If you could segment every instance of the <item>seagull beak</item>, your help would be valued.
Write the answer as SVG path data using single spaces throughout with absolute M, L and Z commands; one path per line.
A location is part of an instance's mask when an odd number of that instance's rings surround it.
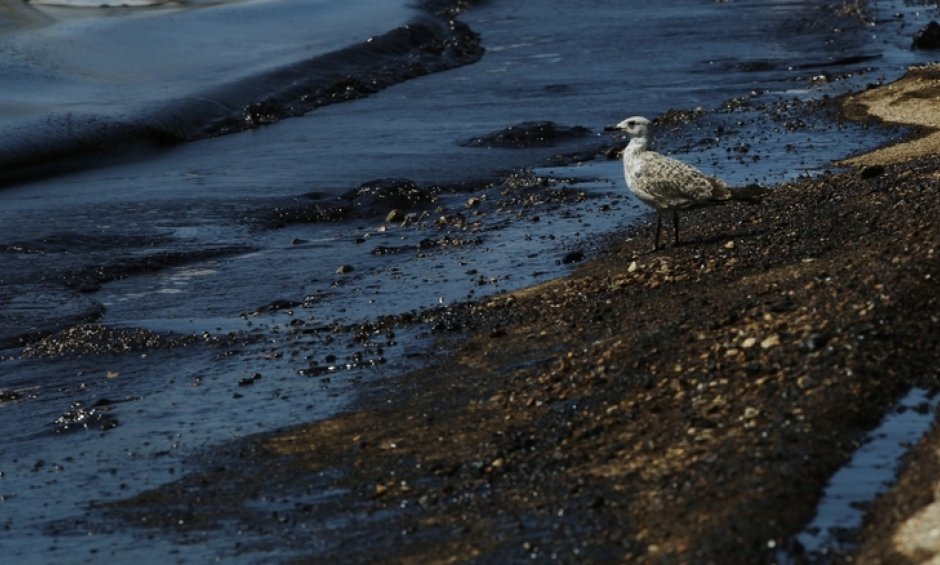
M 607 132 L 611 132 L 620 131 L 620 127 L 619 129 L 616 125 L 608 125 L 606 126 L 605 126 L 603 131 Z

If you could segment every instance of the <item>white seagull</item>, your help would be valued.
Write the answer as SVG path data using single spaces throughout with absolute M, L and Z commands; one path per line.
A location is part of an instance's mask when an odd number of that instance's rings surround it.
M 672 213 L 675 243 L 679 242 L 679 211 L 726 203 L 733 200 L 758 203 L 767 190 L 753 185 L 744 189 L 732 190 L 723 181 L 706 175 L 694 167 L 651 150 L 651 121 L 643 117 L 636 116 L 625 119 L 616 125 L 604 129 L 625 131 L 631 140 L 623 152 L 624 176 L 629 189 L 637 198 L 657 210 L 657 223 L 653 250 L 658 250 L 663 213 Z

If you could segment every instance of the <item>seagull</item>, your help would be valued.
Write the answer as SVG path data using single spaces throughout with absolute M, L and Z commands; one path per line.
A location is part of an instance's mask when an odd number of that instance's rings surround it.
M 706 175 L 694 167 L 673 158 L 665 156 L 650 149 L 652 130 L 650 119 L 638 116 L 625 119 L 616 125 L 605 128 L 606 131 L 619 130 L 627 133 L 631 140 L 623 152 L 624 176 L 629 189 L 641 201 L 657 210 L 657 223 L 653 251 L 658 250 L 663 215 L 670 212 L 673 222 L 675 244 L 679 242 L 679 211 L 726 203 L 732 201 L 759 202 L 767 190 L 754 184 L 743 189 L 731 190 L 725 182 Z

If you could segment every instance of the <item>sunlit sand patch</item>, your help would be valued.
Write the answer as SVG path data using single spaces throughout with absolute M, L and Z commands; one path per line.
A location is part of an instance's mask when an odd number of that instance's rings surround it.
M 907 558 L 924 562 L 929 561 L 934 564 L 940 557 L 940 502 L 933 502 L 919 511 L 902 524 L 895 533 L 893 538 L 895 549 Z
M 887 165 L 904 162 L 916 158 L 940 153 L 940 68 L 940 64 L 923 67 L 913 68 L 901 79 L 893 83 L 869 90 L 848 98 L 844 106 L 847 115 L 852 118 L 876 117 L 888 123 L 908 125 L 923 128 L 923 135 L 867 153 L 840 161 L 839 165 L 856 166 Z

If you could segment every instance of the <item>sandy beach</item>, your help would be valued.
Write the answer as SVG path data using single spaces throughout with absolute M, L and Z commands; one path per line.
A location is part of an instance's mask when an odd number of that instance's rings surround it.
M 357 409 L 329 419 L 252 438 L 212 453 L 205 471 L 105 508 L 119 518 L 194 535 L 234 518 L 245 531 L 281 533 L 279 539 L 302 548 L 304 530 L 329 538 L 314 553 L 348 561 L 434 562 L 527 560 L 751 563 L 803 558 L 794 537 L 810 520 L 826 482 L 902 394 L 914 386 L 937 390 L 940 323 L 937 292 L 940 197 L 940 159 L 933 150 L 940 113 L 932 94 L 940 88 L 940 66 L 912 70 L 902 80 L 838 101 L 852 120 L 887 120 L 917 126 L 912 139 L 845 161 L 845 170 L 776 187 L 760 206 L 729 206 L 693 212 L 684 220 L 683 243 L 649 254 L 652 223 L 615 236 L 606 250 L 567 278 L 426 314 L 441 329 L 431 365 L 376 387 Z M 935 428 L 907 455 L 899 481 L 869 508 L 853 554 L 828 557 L 870 563 L 920 561 L 940 553 L 930 529 L 936 524 L 940 436 Z M 272 512 L 253 510 L 250 501 L 304 491 L 333 494 Z M 391 331 L 403 320 L 388 318 L 379 325 Z

